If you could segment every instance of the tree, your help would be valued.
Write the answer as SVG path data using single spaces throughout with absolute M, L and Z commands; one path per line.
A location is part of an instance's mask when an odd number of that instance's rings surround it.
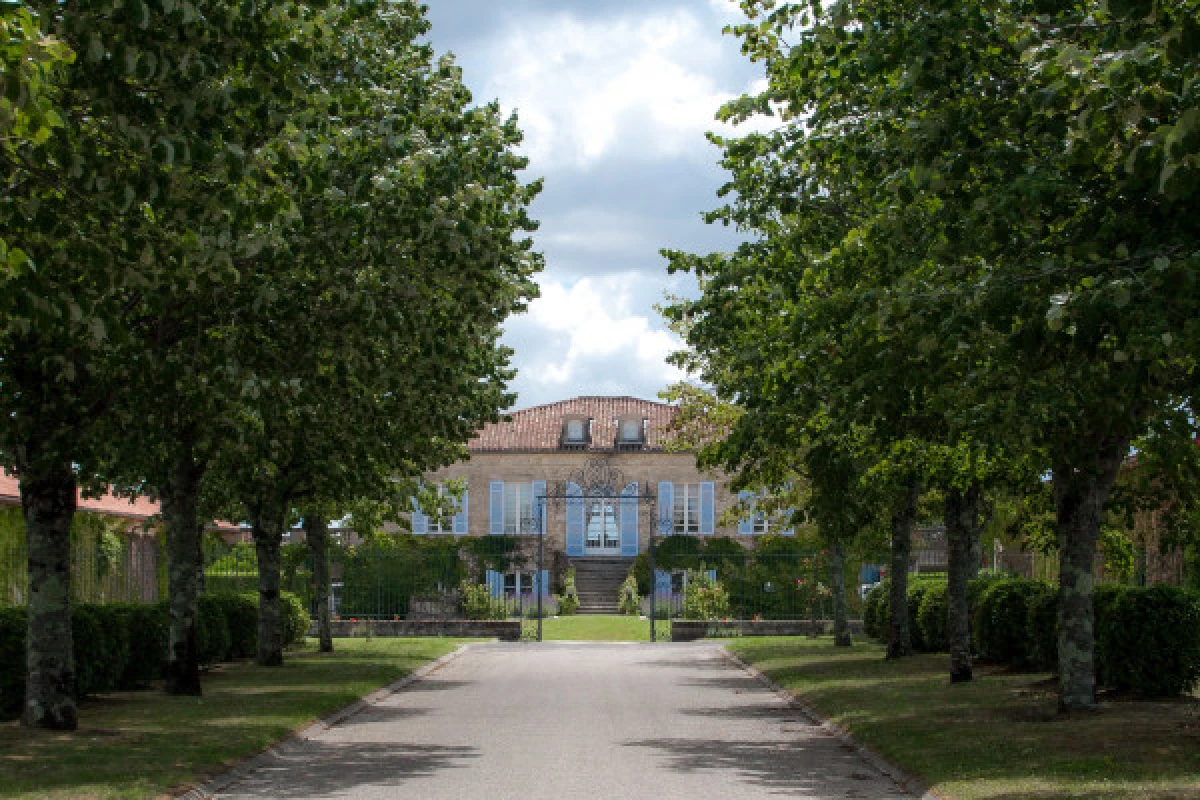
M 838 425 L 865 424 L 886 459 L 907 441 L 953 447 L 963 439 L 1014 453 L 1041 455 L 1054 474 L 1063 567 L 1060 618 L 1061 707 L 1068 709 L 1093 706 L 1091 578 L 1100 511 L 1131 440 L 1189 386 L 1191 361 L 1179 338 L 1192 329 L 1195 233 L 1179 224 L 1194 215 L 1195 189 L 1191 177 L 1193 98 L 1184 75 L 1194 67 L 1194 3 L 1172 2 L 1106 8 L 1091 2 L 1034 8 L 1016 4 L 874 2 L 825 6 L 746 2 L 754 21 L 738 29 L 749 55 L 767 65 L 768 89 L 726 106 L 728 119 L 779 112 L 784 124 L 775 131 L 724 141 L 735 201 L 711 218 L 742 226 L 760 237 L 731 256 L 675 261 L 701 274 L 704 298 L 681 313 L 698 315 L 696 339 L 711 351 L 736 356 L 737 372 L 761 371 L 761 406 L 783 396 L 797 409 L 819 405 L 792 403 L 796 390 L 822 380 L 830 419 Z M 790 327 L 751 307 L 754 302 L 787 311 Z M 914 503 L 898 502 L 894 515 L 902 528 Z M 939 373 L 952 378 L 941 391 L 929 391 Z M 1135 52 L 1149 59 L 1144 74 L 1133 67 Z M 1155 97 L 1148 106 L 1133 105 L 1129 97 Z M 1090 65 L 1118 63 L 1113 74 Z
M 198 264 L 183 258 L 163 210 L 174 209 L 192 186 L 176 179 L 188 171 L 221 171 L 238 159 L 222 143 L 231 86 L 239 75 L 271 63 L 277 71 L 288 61 L 264 40 L 300 6 L 282 2 L 260 16 L 251 3 L 206 0 L 153 8 L 139 0 L 115 9 L 35 1 L 5 12 L 6 30 L 14 31 L 12 20 L 36 14 L 41 30 L 54 32 L 54 41 L 41 36 L 47 54 L 75 53 L 75 59 L 41 75 L 51 83 L 35 86 L 34 71 L 18 70 L 39 100 L 16 116 L 18 128 L 33 129 L 41 101 L 41 127 L 33 134 L 34 148 L 7 139 L 2 153 L 6 192 L 0 211 L 4 240 L 16 242 L 0 293 L 0 453 L 20 478 L 30 557 L 29 664 L 24 724 L 73 730 L 77 723 L 71 648 L 68 534 L 78 482 L 101 483 L 97 471 L 107 448 L 97 425 L 136 369 L 140 344 L 138 325 L 155 315 L 164 287 L 202 275 L 205 267 L 229 255 L 219 240 L 190 251 L 204 253 Z M 220 197 L 192 210 L 199 215 L 219 205 Z M 23 39 L 38 38 L 26 24 Z

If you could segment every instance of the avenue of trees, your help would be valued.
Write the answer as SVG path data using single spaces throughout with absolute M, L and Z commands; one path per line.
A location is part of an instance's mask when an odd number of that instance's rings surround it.
M 527 210 L 540 185 L 520 181 L 519 129 L 495 104 L 475 105 L 452 61 L 435 59 L 416 0 L 253 3 L 242 0 L 128 0 L 111 4 L 28 1 L 0 8 L 0 179 L 0 462 L 19 478 L 29 557 L 30 587 L 25 725 L 72 730 L 77 725 L 71 644 L 69 532 L 78 487 L 150 494 L 161 500 L 169 563 L 170 646 L 168 692 L 199 694 L 196 630 L 203 525 L 216 516 L 250 523 L 259 562 L 259 664 L 281 664 L 280 544 L 298 514 L 319 552 L 325 521 L 365 504 L 385 514 L 407 508 L 421 473 L 459 459 L 469 435 L 511 403 L 509 352 L 498 343 L 501 322 L 535 296 L 540 257 L 532 248 Z
M 1200 6 L 1196 0 L 870 0 L 792 3 L 744 0 L 749 22 L 736 28 L 745 54 L 766 67 L 766 87 L 725 105 L 723 119 L 755 122 L 760 132 L 715 140 L 731 177 L 709 222 L 735 226 L 748 240 L 731 254 L 666 253 L 671 269 L 692 272 L 701 284 L 698 300 L 673 300 L 664 312 L 688 346 L 675 358 L 713 389 L 711 404 L 735 406 L 727 435 L 701 449 L 703 461 L 736 474 L 735 487 L 794 497 L 803 486 L 809 518 L 829 543 L 843 546 L 869 526 L 885 527 L 892 545 L 889 657 L 910 653 L 905 589 L 911 534 L 922 495 L 941 497 L 950 553 L 951 680 L 971 679 L 966 593 L 989 497 L 1035 495 L 1046 480 L 1052 488 L 1053 530 L 1060 558 L 1058 648 L 1060 708 L 1071 711 L 1095 706 L 1093 587 L 1099 530 L 1122 465 L 1133 453 L 1154 471 L 1139 496 L 1150 505 L 1171 489 L 1175 510 L 1193 508 L 1196 362 L 1200 346 Z

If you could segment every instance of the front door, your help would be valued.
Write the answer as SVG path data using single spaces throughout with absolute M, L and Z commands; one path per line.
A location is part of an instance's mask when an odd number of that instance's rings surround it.
M 585 551 L 586 555 L 620 555 L 620 539 L 617 521 L 615 498 L 590 498 L 587 502 L 586 510 L 587 516 Z

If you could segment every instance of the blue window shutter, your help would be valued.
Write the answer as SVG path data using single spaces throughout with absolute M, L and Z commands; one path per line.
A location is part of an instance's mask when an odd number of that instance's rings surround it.
M 571 557 L 580 557 L 584 555 L 585 549 L 585 506 L 582 488 L 573 482 L 568 482 L 566 488 L 566 547 L 567 555 Z
M 787 509 L 782 513 L 784 514 L 783 518 L 789 526 L 781 531 L 781 535 L 788 536 L 795 536 L 795 529 L 790 524 L 790 519 L 795 509 Z
M 710 569 L 705 571 L 705 573 L 709 580 L 715 583 L 717 580 L 717 571 L 714 569 Z
M 664 536 L 672 534 L 674 529 L 673 517 L 674 513 L 673 492 L 673 482 L 660 481 L 658 485 L 658 495 L 659 533 Z
M 550 585 L 549 570 L 542 570 L 540 573 L 540 577 L 538 589 L 543 596 L 549 596 L 550 592 Z
M 492 570 L 487 570 L 485 580 L 492 598 L 500 598 L 503 594 L 504 583 L 503 576 L 499 572 Z
M 619 526 L 620 548 L 621 555 L 625 557 L 638 556 L 638 482 L 632 482 L 622 489 L 619 504 Z
M 713 535 L 715 531 L 715 484 L 711 482 L 701 482 L 700 487 L 700 527 L 699 534 L 704 535 Z
M 532 511 L 535 520 L 539 520 L 539 528 L 538 532 L 541 536 L 546 534 L 546 519 L 547 515 L 546 500 L 546 480 L 535 480 L 532 485 Z
M 428 517 L 420 511 L 416 498 L 414 497 L 412 501 L 413 510 L 411 515 L 412 533 L 418 535 L 426 534 L 428 530 Z
M 655 569 L 655 592 L 659 595 L 670 595 L 672 588 L 672 577 L 670 572 L 665 570 Z
M 492 480 L 490 484 L 489 535 L 504 535 L 504 481 Z
M 458 508 L 458 512 L 453 516 L 453 533 L 457 535 L 466 535 L 469 531 L 469 502 L 468 491 L 464 490 L 462 497 L 456 504 Z
M 738 535 L 752 535 L 754 531 L 754 516 L 752 511 L 749 515 L 739 519 L 738 526 Z M 739 492 L 739 501 L 747 503 L 753 498 L 753 493 L 743 490 Z

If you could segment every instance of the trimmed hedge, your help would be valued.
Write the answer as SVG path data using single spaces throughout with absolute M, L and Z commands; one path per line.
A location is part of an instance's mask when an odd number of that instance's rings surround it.
M 888 604 L 890 593 L 890 578 L 884 578 L 880 583 L 869 591 L 864 600 L 863 614 L 864 632 L 869 636 L 882 641 L 886 639 L 888 622 L 890 616 Z
M 1029 609 L 1031 600 L 1049 589 L 1048 585 L 1038 581 L 1016 579 L 995 583 L 984 591 L 973 617 L 973 636 L 976 649 L 981 659 L 1020 667 L 1032 665 L 1034 652 L 1029 627 Z
M 1029 640 L 1029 666 L 1037 670 L 1053 671 L 1057 669 L 1057 621 L 1059 593 L 1055 587 L 1046 585 L 1043 590 L 1035 593 L 1027 598 L 1027 628 Z
M 1141 589 L 1128 588 L 1103 595 L 1097 605 L 1105 610 L 1097 615 L 1097 661 L 1098 679 L 1102 684 L 1118 689 L 1132 690 L 1148 696 L 1173 696 L 1188 692 L 1200 678 L 1200 598 L 1195 593 L 1176 587 L 1157 586 Z
M 166 602 L 155 603 L 79 604 L 72 607 L 72 631 L 76 676 L 76 694 L 80 696 L 143 686 L 164 676 L 168 653 L 169 613 Z M 200 662 L 204 665 L 255 655 L 257 640 L 257 594 L 216 593 L 200 596 L 197 634 Z M 19 713 L 24 700 L 26 661 L 27 612 L 26 608 L 0 607 L 0 714 L 10 717 Z M 285 646 L 303 642 L 311 621 L 298 596 L 282 592 Z
M 0 607 L 0 712 L 7 716 L 18 714 L 24 701 L 24 693 L 26 666 L 26 639 L 28 623 L 26 608 Z
M 919 608 L 916 627 L 921 630 L 921 639 L 926 650 L 930 652 L 941 652 L 949 650 L 948 629 L 948 583 L 930 583 L 924 589 Z

